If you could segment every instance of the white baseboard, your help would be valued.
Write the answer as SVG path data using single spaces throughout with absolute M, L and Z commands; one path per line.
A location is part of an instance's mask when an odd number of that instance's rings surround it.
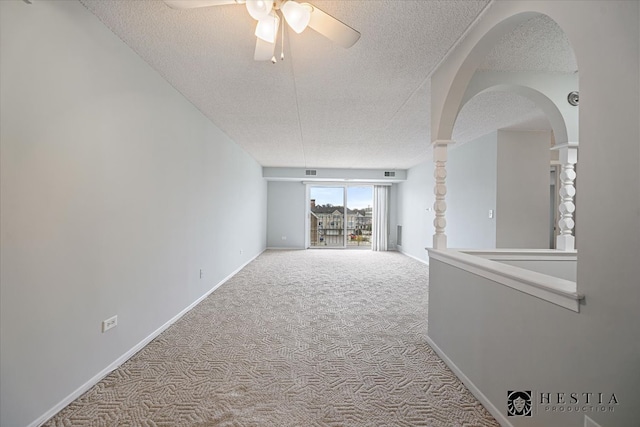
M 300 247 L 268 247 L 265 249 L 270 250 L 303 250 L 306 248 Z
M 584 427 L 603 427 L 599 424 L 598 424 L 590 418 L 589 417 L 585 415 L 584 418 Z
M 429 264 L 428 260 L 421 259 L 404 251 L 398 246 L 397 251 L 404 255 L 420 262 L 424 264 L 429 265 Z
M 27 426 L 29 427 L 39 427 L 91 388 L 109 374 L 120 366 L 173 324 L 202 301 L 218 288 L 235 275 L 265 251 L 265 249 L 246 262 L 215 285 L 208 291 L 172 318 L 117 359 L 53 407 L 34 421 Z
M 462 371 L 444 352 L 443 350 L 439 348 L 431 338 L 427 334 L 426 339 L 431 347 L 445 363 L 470 391 L 483 405 L 502 427 L 514 427 L 507 418 L 480 390 Z

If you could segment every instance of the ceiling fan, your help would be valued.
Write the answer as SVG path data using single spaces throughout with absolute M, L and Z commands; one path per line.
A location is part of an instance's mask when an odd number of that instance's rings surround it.
M 274 64 L 277 60 L 274 55 L 278 30 L 282 15 L 287 23 L 296 33 L 300 33 L 309 27 L 329 39 L 346 48 L 353 46 L 360 38 L 360 33 L 336 18 L 308 3 L 299 3 L 293 0 L 162 0 L 170 7 L 176 9 L 188 9 L 223 5 L 234 4 L 245 4 L 248 12 L 254 19 L 258 21 L 255 33 L 257 39 L 254 55 L 256 61 L 271 60 Z M 284 59 L 283 52 L 280 59 Z

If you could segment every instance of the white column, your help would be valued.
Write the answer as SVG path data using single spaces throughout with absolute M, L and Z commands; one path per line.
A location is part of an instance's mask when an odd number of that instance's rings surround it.
M 446 204 L 445 200 L 446 192 L 446 163 L 448 156 L 448 145 L 454 142 L 450 140 L 437 140 L 433 142 L 433 155 L 435 166 L 434 174 L 435 182 L 434 192 L 435 196 L 434 208 L 435 214 L 434 224 L 435 228 L 435 233 L 433 237 L 433 249 L 447 249 L 447 238 L 445 233 L 446 223 L 445 213 L 446 211 Z
M 557 145 L 552 149 L 559 151 L 559 160 L 561 165 L 560 180 L 560 188 L 559 192 L 560 198 L 559 208 L 560 216 L 558 223 L 560 233 L 556 238 L 556 249 L 560 250 L 569 251 L 575 250 L 575 243 L 574 228 L 575 226 L 574 215 L 576 208 L 574 201 L 576 190 L 574 183 L 576 178 L 575 166 L 577 162 L 578 142 L 570 142 L 565 144 Z

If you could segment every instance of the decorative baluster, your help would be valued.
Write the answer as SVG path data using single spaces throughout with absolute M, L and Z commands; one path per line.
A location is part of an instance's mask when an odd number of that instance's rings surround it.
M 433 143 L 433 152 L 435 167 L 434 173 L 435 183 L 434 191 L 435 195 L 434 209 L 435 213 L 434 223 L 435 229 L 435 233 L 433 237 L 433 249 L 447 249 L 447 238 L 445 233 L 446 223 L 445 213 L 446 211 L 446 205 L 445 198 L 447 189 L 446 186 L 446 164 L 448 153 L 448 145 L 454 142 L 450 140 L 438 140 Z
M 558 225 L 560 232 L 556 239 L 556 249 L 560 250 L 569 251 L 575 250 L 575 238 L 573 230 L 575 226 L 574 215 L 576 208 L 574 201 L 576 190 L 574 183 L 576 178 L 575 165 L 577 162 L 577 155 L 578 143 L 568 143 L 553 148 L 559 150 L 559 159 L 561 164 L 560 183 L 560 188 L 559 192 L 560 198 L 559 210 L 560 214 Z

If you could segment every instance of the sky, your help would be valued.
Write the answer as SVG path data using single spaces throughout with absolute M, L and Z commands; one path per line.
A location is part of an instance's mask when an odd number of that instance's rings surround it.
M 316 205 L 322 205 L 331 204 L 337 206 L 343 206 L 343 187 L 311 187 L 310 189 L 310 198 L 316 200 Z M 348 186 L 347 189 L 347 197 L 348 208 L 353 209 L 361 209 L 373 205 L 372 198 L 373 186 L 355 187 Z

